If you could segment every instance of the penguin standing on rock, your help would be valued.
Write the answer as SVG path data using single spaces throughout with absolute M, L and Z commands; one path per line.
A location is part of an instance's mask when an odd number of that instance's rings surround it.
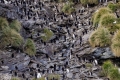
M 96 67 L 98 65 L 98 61 L 94 58 L 96 57 L 93 57 L 94 61 L 93 59 L 93 63 Z

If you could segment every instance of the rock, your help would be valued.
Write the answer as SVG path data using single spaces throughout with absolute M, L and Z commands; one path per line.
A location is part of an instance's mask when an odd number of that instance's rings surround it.
M 7 66 L 1 66 L 2 69 L 7 70 L 10 68 Z
M 67 77 L 70 78 L 74 77 L 73 76 L 73 73 L 67 73 Z
M 0 73 L 0 80 L 11 80 L 12 75 L 11 75 L 7 73 Z
M 47 69 L 51 67 L 54 67 L 54 63 L 50 63 L 46 65 L 46 67 Z
M 9 6 L 5 4 L 0 3 L 0 16 L 5 17 L 9 19 L 13 19 L 11 20 L 16 19 L 17 19 L 18 16 L 16 12 L 13 8 L 13 5 L 9 5 Z
M 95 48 L 94 48 L 91 53 L 94 54 L 92 55 L 98 58 L 101 57 L 103 52 L 104 52 L 106 51 L 102 48 L 97 48 L 99 47 Z
M 101 57 L 101 59 L 105 59 L 114 58 L 113 52 L 109 49 L 111 48 L 106 48 L 105 51 Z
M 97 58 L 101 59 L 105 59 L 114 58 L 114 56 L 112 52 L 109 47 L 105 47 L 107 48 L 95 48 L 92 50 L 92 54 Z
M 91 69 L 93 70 L 91 71 L 94 71 L 99 70 L 97 69 L 99 68 L 95 67 Z

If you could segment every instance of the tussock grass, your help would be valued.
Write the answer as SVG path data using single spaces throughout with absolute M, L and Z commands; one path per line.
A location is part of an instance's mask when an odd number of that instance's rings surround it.
M 75 10 L 74 6 L 73 8 L 74 4 L 73 2 L 68 2 L 67 4 L 66 2 L 62 8 L 62 11 L 65 13 L 70 14 L 74 12 Z
M 89 42 L 92 47 L 97 47 L 95 46 L 102 47 L 109 46 L 111 42 L 111 36 L 109 32 L 106 28 L 102 27 L 101 27 L 96 30 L 90 35 Z
M 99 22 L 102 15 L 109 13 L 113 13 L 112 12 L 109 8 L 103 7 L 99 9 L 93 14 L 92 18 L 93 26 L 94 27 L 98 27 Z
M 22 45 L 24 40 L 23 39 L 21 35 L 14 30 L 12 29 L 8 28 L 3 30 L 1 35 L 0 36 L 1 37 L 0 42 L 0 48 L 5 47 L 8 45 L 10 45 L 14 47 L 20 47 Z
M 45 34 L 41 36 L 41 38 L 44 42 L 48 42 L 52 37 L 54 34 L 52 31 L 47 28 L 44 28 L 43 30 L 43 34 Z
M 25 44 L 24 47 L 24 52 L 29 55 L 32 56 L 34 56 L 36 53 L 35 45 L 33 40 L 31 39 L 27 39 Z
M 118 30 L 113 37 L 112 42 L 111 48 L 113 52 L 114 55 L 118 57 L 120 57 L 120 30 Z
M 56 80 L 60 80 L 60 75 L 58 74 L 49 74 L 48 76 L 48 80 L 52 80 L 54 78 Z
M 17 20 L 14 20 L 9 24 L 11 29 L 13 29 L 18 32 L 20 32 L 21 27 L 21 23 Z

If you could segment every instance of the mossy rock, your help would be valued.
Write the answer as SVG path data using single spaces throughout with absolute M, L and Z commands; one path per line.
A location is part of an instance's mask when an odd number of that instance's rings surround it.
M 43 31 L 43 35 L 41 35 L 41 39 L 45 42 L 47 42 L 51 39 L 54 34 L 52 31 L 47 28 L 44 28 Z
M 32 56 L 34 56 L 36 53 L 35 45 L 33 40 L 31 39 L 27 39 L 25 44 L 24 47 L 24 52 L 29 55 Z
M 13 29 L 18 32 L 20 32 L 21 27 L 21 23 L 17 20 L 12 20 L 14 21 L 10 22 L 10 24 L 9 24 L 11 29 Z
M 94 13 L 92 17 L 93 27 L 98 27 L 99 22 L 102 15 L 103 16 L 105 14 L 112 13 L 112 12 L 109 8 L 103 7 L 101 8 L 100 8 Z
M 114 35 L 112 41 L 111 49 L 112 49 L 114 56 L 119 57 L 120 57 L 120 30 L 118 30 Z
M 48 76 L 48 80 L 53 80 L 51 79 L 60 80 L 60 75 L 58 74 L 49 74 Z
M 111 37 L 110 33 L 106 28 L 102 27 L 99 28 L 92 33 L 89 38 L 89 42 L 92 47 L 102 47 L 109 46 L 111 43 Z

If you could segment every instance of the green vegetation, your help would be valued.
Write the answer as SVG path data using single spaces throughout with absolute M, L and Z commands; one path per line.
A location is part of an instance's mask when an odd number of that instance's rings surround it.
M 80 0 L 81 4 L 85 6 L 86 5 L 88 4 L 88 0 Z
M 23 39 L 20 34 L 13 29 L 14 28 L 9 27 L 9 24 L 6 18 L 0 17 L 0 48 L 5 48 L 7 45 L 11 45 L 13 47 L 20 47 L 22 45 L 23 41 Z
M 100 47 L 104 47 L 110 45 L 111 41 L 111 36 L 109 32 L 106 28 L 102 27 L 99 28 L 92 33 L 89 39 L 89 42 L 92 47 L 96 47 L 96 46 Z
M 84 65 L 88 68 L 92 68 L 93 65 L 91 63 L 87 63 Z
M 60 80 L 60 75 L 58 74 L 49 74 L 48 76 L 48 80 L 52 80 L 54 78 L 56 80 Z
M 35 55 L 36 53 L 35 45 L 32 39 L 27 39 L 25 44 L 24 47 L 24 52 L 31 56 Z
M 1 36 L 0 43 L 1 41 L 0 46 L 1 48 L 6 46 L 9 45 L 10 45 L 14 47 L 20 47 L 23 43 L 23 39 L 20 34 L 15 31 L 12 29 L 8 28 L 8 29 L 3 30 L 1 35 L 0 38 Z
M 116 20 L 116 16 L 114 14 L 106 13 L 108 14 L 104 14 L 100 19 L 100 26 L 109 27 L 113 26 L 115 24 L 113 22 Z
M 0 17 L 0 31 L 1 31 L 9 27 L 9 24 L 6 18 Z
M 88 4 L 98 4 L 98 0 L 88 0 Z
M 14 31 L 20 32 L 21 27 L 21 23 L 17 20 L 13 20 L 10 24 L 10 28 L 16 30 Z
M 111 48 L 113 52 L 114 55 L 118 57 L 120 57 L 120 30 L 118 30 L 113 37 L 112 42 Z
M 98 27 L 98 26 L 101 16 L 105 15 L 103 14 L 112 13 L 112 11 L 108 8 L 104 7 L 99 9 L 93 14 L 92 18 L 93 26 L 94 27 Z
M 111 61 L 107 61 L 103 63 L 105 64 L 102 65 L 102 71 L 104 75 L 105 76 L 109 78 L 111 80 L 120 80 L 120 74 L 118 68 L 114 66 L 112 62 Z
M 117 10 L 117 4 L 111 3 L 110 3 L 106 6 L 109 8 L 114 12 Z
M 110 80 L 120 80 L 120 74 L 118 68 L 114 67 L 115 68 L 110 69 L 109 75 L 108 76 Z
M 111 61 L 108 61 L 104 62 L 104 64 L 102 66 L 103 73 L 106 77 L 109 73 L 111 68 L 112 69 L 114 66 Z
M 47 28 L 44 28 L 43 32 L 43 36 L 42 34 L 41 39 L 45 42 L 49 41 L 52 37 L 54 34 L 52 31 Z
M 66 13 L 70 14 L 73 13 L 75 10 L 74 6 L 73 8 L 74 4 L 73 2 L 68 2 L 67 4 L 66 2 L 62 8 L 62 10 L 65 14 Z
M 36 79 L 31 79 L 34 80 L 45 80 L 45 77 L 43 77 Z
M 85 5 L 90 4 L 98 4 L 98 0 L 80 0 L 81 4 L 85 6 Z
M 16 77 L 12 77 L 11 80 L 20 80 L 20 78 Z
M 115 25 L 117 24 L 113 22 L 116 22 L 116 18 L 117 19 L 115 15 L 114 14 L 106 13 L 108 14 L 103 14 L 105 15 L 101 16 L 99 23 L 99 25 L 105 27 L 106 29 L 107 27 L 109 31 L 113 33 L 118 29 L 119 29 L 119 26 Z
M 119 37 L 120 31 L 119 32 L 120 27 L 120 18 L 116 18 L 118 17 L 113 13 L 119 8 L 120 8 L 120 3 L 115 4 L 113 3 L 109 3 L 107 7 L 104 7 L 99 9 L 93 14 L 92 19 L 94 29 L 95 28 L 99 28 L 96 30 L 91 34 L 91 35 L 89 39 L 89 42 L 92 47 L 98 47 L 96 46 L 102 47 L 107 46 L 111 46 L 111 48 L 113 52 L 114 55 L 118 57 L 120 57 L 120 49 L 119 51 L 120 47 L 120 38 L 119 40 L 120 36 Z M 101 28 L 103 27 L 105 28 L 100 31 L 101 30 L 97 30 Z M 106 27 L 106 30 L 103 30 L 105 29 Z M 112 41 L 112 45 L 111 43 Z

